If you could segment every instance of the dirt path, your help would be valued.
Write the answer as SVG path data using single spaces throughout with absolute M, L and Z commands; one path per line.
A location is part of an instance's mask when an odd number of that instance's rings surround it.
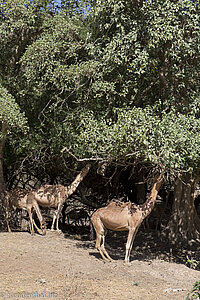
M 147 260 L 134 258 L 129 266 L 124 265 L 123 260 L 119 259 L 114 263 L 104 263 L 100 258 L 90 241 L 83 241 L 48 232 L 46 236 L 33 235 L 32 237 L 29 233 L 19 232 L 13 233 L 0 233 L 0 300 L 5 299 L 29 299 L 34 298 L 39 299 L 78 300 L 82 299 L 115 300 L 123 299 L 124 300 L 151 300 L 178 299 L 182 300 L 186 298 L 187 291 L 192 287 L 195 281 L 200 280 L 200 272 L 188 268 L 183 264 L 170 263 L 159 259 L 155 259 Z

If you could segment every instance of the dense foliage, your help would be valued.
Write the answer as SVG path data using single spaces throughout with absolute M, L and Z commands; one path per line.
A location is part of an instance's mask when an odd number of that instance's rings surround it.
M 26 125 L 26 121 L 25 114 L 21 112 L 19 106 L 16 102 L 14 98 L 5 88 L 0 85 L 0 105 L 1 109 L 0 114 L 0 122 L 2 122 L 6 123 L 8 127 L 22 128 L 25 129 Z
M 1 1 L 0 34 L 1 39 L 0 52 L 1 113 L 1 121 L 25 126 L 25 115 L 29 129 L 28 135 L 12 135 L 6 147 L 11 147 L 19 162 L 28 156 L 27 165 L 34 163 L 34 168 L 42 168 L 60 154 L 63 147 L 70 148 L 75 155 L 80 158 L 86 157 L 126 166 L 138 162 L 165 169 L 170 173 L 189 172 L 195 176 L 199 174 L 200 133 L 199 114 L 199 1 L 145 1 L 110 0 L 88 1 L 62 1 L 60 8 L 52 1 L 39 0 L 35 1 L 23 0 Z
M 69 180 L 69 169 L 81 168 L 78 162 L 91 160 L 94 164 L 85 182 L 91 195 L 96 193 L 106 201 L 109 196 L 108 185 L 116 196 L 119 191 L 126 196 L 128 191 L 138 190 L 140 200 L 146 197 L 145 184 L 133 187 L 134 181 L 145 182 L 144 176 L 158 170 L 164 170 L 166 175 L 172 175 L 175 180 L 172 189 L 175 194 L 169 226 L 172 241 L 179 235 L 195 241 L 199 236 L 200 224 L 194 205 L 194 189 L 200 173 L 200 80 L 199 76 L 200 64 L 199 56 L 200 48 L 199 0 L 130 1 L 126 0 L 101 0 L 73 1 L 63 0 L 58 3 L 52 0 L 0 0 L 0 123 L 1 131 L 0 140 L 0 196 L 4 188 L 2 161 L 4 165 L 4 175 L 6 179 L 7 187 L 11 188 L 17 175 L 29 174 L 41 182 L 47 181 L 51 183 Z M 106 173 L 109 178 L 99 176 Z M 105 198 L 105 185 L 108 193 Z
M 161 169 L 181 171 L 187 170 L 189 172 L 199 173 L 200 156 L 199 158 L 200 144 L 199 145 L 200 136 L 200 121 L 191 116 L 190 117 L 171 111 L 169 114 L 164 112 L 161 116 L 157 116 L 149 106 L 144 109 L 139 108 L 125 109 L 116 109 L 115 111 L 117 118 L 116 122 L 110 123 L 103 118 L 97 120 L 92 112 L 86 115 L 85 111 L 81 116 L 81 124 L 80 133 L 77 137 L 78 144 L 73 144 L 74 151 L 78 152 L 81 157 L 81 151 L 76 149 L 79 144 L 83 145 L 89 156 L 94 156 L 101 157 L 105 160 L 119 162 L 125 164 L 131 162 L 151 162 L 152 165 L 161 167 Z

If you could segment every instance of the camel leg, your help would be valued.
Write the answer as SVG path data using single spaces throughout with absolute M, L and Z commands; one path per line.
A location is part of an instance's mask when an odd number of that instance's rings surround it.
M 4 202 L 5 212 L 5 219 L 8 231 L 9 232 L 11 232 L 11 229 L 9 225 L 9 197 L 7 193 L 5 196 Z
M 5 207 L 5 219 L 8 231 L 9 232 L 11 232 L 11 229 L 9 225 L 9 211 L 8 207 Z
M 54 225 L 56 218 L 56 213 L 54 213 L 53 219 L 51 227 L 51 231 L 54 231 Z
M 60 203 L 59 203 L 57 211 L 56 225 L 56 229 L 59 233 L 61 230 L 59 228 L 59 217 L 62 211 L 63 205 Z
M 34 229 L 33 222 L 32 212 L 31 209 L 27 208 L 28 213 L 29 215 L 30 223 L 30 227 L 31 235 L 35 234 L 34 233 Z
M 44 223 L 40 212 L 39 213 L 38 215 L 37 209 L 38 208 L 34 206 L 35 210 L 33 213 L 33 218 L 32 216 L 33 221 L 33 224 L 39 234 L 44 235 L 46 234 L 46 226 L 45 221 Z M 34 215 L 35 211 L 37 215 L 40 223 L 40 228 L 38 228 L 37 224 L 36 224 L 34 219 Z
M 106 229 L 103 224 L 100 218 L 101 217 L 96 217 L 94 214 L 91 219 L 92 224 L 96 232 L 96 243 L 95 248 L 98 250 L 104 261 L 108 262 L 109 261 L 113 261 L 112 259 L 107 252 L 104 245 L 105 243 Z
M 45 235 L 46 233 L 46 224 L 43 218 L 38 204 L 36 200 L 33 203 L 34 206 L 33 206 L 37 215 L 38 219 L 40 223 L 40 230 L 37 226 L 34 220 L 34 219 L 33 217 L 33 222 L 36 229 L 39 234 Z
M 41 231 L 36 224 L 34 218 L 33 220 L 33 224 L 35 227 L 38 233 L 41 233 Z
M 101 247 L 102 239 L 103 238 L 102 235 L 96 232 L 96 243 L 95 247 L 99 252 L 101 256 L 105 262 L 109 262 L 109 259 L 105 257 L 107 256 L 104 255 L 104 253 Z
M 102 240 L 101 249 L 102 251 L 109 260 L 109 261 L 114 262 L 114 261 L 109 255 L 105 248 L 105 244 L 104 246 L 105 242 L 105 235 L 102 236 Z
M 59 225 L 59 216 L 62 209 L 62 205 L 60 204 L 59 204 L 56 211 L 55 212 L 53 218 L 51 229 L 51 231 L 54 231 L 54 226 L 56 220 L 56 229 L 59 233 L 60 232 Z
M 139 227 L 137 228 L 131 228 L 129 231 L 128 237 L 127 239 L 126 248 L 125 263 L 129 263 L 130 259 L 130 255 L 132 248 L 135 237 Z
M 6 220 L 8 232 L 12 232 L 10 227 L 9 224 L 8 220 Z
M 45 231 L 42 227 L 42 223 L 41 225 L 40 223 L 41 229 L 37 227 L 39 226 L 36 225 L 34 218 L 33 220 L 33 225 L 34 225 L 36 229 L 39 234 L 44 235 L 46 234 L 46 229 Z
M 57 217 L 57 210 L 56 210 L 53 216 L 52 226 L 51 227 L 51 231 L 54 231 L 54 227 L 55 221 Z

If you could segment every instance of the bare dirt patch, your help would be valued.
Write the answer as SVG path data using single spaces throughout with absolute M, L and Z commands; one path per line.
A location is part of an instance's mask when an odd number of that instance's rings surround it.
M 132 250 L 132 260 L 129 266 L 125 265 L 123 261 L 124 255 L 124 244 L 126 240 L 126 233 L 119 237 L 119 233 L 108 236 L 107 249 L 117 261 L 114 263 L 104 263 L 97 252 L 94 248 L 94 242 L 89 242 L 87 234 L 82 236 L 63 234 L 59 235 L 48 231 L 46 236 L 36 235 L 32 236 L 28 233 L 24 232 L 15 232 L 11 233 L 0 233 L 1 246 L 0 247 L 0 300 L 5 299 L 26 299 L 26 298 L 70 300 L 91 299 L 117 300 L 121 299 L 126 300 L 140 300 L 185 299 L 188 291 L 191 289 L 195 281 L 200 280 L 200 275 L 199 271 L 190 269 L 183 264 L 173 262 L 166 252 L 160 250 L 155 242 L 155 251 L 152 251 L 152 242 L 144 234 L 140 233 Z M 140 250 L 140 243 L 146 243 L 146 251 Z M 148 244 L 150 245 L 151 251 L 149 251 Z

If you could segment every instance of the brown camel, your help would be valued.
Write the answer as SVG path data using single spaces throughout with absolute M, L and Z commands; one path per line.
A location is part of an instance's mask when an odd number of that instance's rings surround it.
M 59 231 L 59 219 L 62 209 L 63 206 L 67 198 L 72 194 L 73 194 L 76 189 L 81 182 L 88 173 L 91 165 L 87 164 L 81 171 L 70 185 L 66 187 L 62 185 L 59 184 L 55 185 L 45 185 L 36 191 L 32 191 L 29 195 L 31 199 L 35 199 L 40 206 L 45 207 L 55 207 L 56 209 L 53 218 L 51 229 L 53 232 L 55 222 L 56 220 L 56 230 Z
M 19 188 L 6 192 L 5 197 L 4 206 L 5 204 L 5 218 L 7 226 L 9 232 L 11 232 L 11 230 L 9 224 L 9 208 L 13 206 L 20 209 L 24 209 L 28 211 L 30 222 L 30 228 L 31 234 L 34 234 L 34 225 L 39 234 L 46 234 L 46 225 L 41 213 L 40 210 L 39 206 L 36 200 L 29 197 L 29 191 Z M 32 216 L 33 210 L 35 210 L 38 218 L 40 222 L 40 225 L 41 229 L 38 228 Z
M 141 205 L 137 205 L 133 203 L 129 202 L 125 203 L 118 200 L 111 201 L 106 207 L 100 208 L 92 215 L 91 220 L 91 237 L 92 239 L 93 227 L 96 232 L 96 244 L 95 246 L 100 253 L 104 261 L 113 261 L 106 250 L 104 246 L 107 229 L 117 231 L 129 231 L 126 246 L 125 262 L 129 263 L 131 249 L 137 232 L 143 220 L 150 214 L 154 207 L 156 200 L 157 195 L 163 180 L 161 175 L 155 177 L 153 186 L 150 194 L 146 202 Z

